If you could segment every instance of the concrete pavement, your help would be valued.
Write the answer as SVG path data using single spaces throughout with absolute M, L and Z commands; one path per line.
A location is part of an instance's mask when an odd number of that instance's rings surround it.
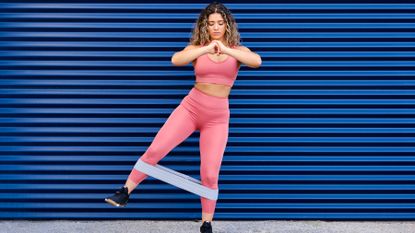
M 167 221 L 141 220 L 105 220 L 99 221 L 79 220 L 37 220 L 33 221 L 25 220 L 4 220 L 0 222 L 0 233 L 43 233 L 47 232 L 60 233 L 154 233 L 199 233 L 199 228 L 202 221 L 179 221 L 171 220 Z M 212 223 L 214 233 L 415 233 L 415 221 L 296 221 L 230 221 L 214 220 Z

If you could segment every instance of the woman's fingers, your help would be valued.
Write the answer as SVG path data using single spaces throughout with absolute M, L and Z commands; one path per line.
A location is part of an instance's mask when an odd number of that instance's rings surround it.
M 216 54 L 218 55 L 222 54 L 221 53 L 220 47 L 217 41 L 215 41 Z

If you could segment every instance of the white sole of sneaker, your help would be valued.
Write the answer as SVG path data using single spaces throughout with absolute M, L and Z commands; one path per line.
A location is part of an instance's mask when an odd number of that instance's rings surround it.
M 121 205 L 117 203 L 110 199 L 105 198 L 105 201 L 110 204 L 117 207 L 124 207 L 127 205 Z

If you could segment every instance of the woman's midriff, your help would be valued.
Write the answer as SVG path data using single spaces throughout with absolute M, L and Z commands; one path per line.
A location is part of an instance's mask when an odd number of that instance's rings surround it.
M 203 92 L 209 95 L 213 96 L 224 97 L 228 97 L 231 89 L 229 86 L 220 84 L 202 83 L 196 82 L 194 86 L 194 87 Z

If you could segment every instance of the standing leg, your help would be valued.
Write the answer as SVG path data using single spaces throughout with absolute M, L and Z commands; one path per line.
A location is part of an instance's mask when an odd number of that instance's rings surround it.
M 200 145 L 201 163 L 200 172 L 202 186 L 203 185 L 213 189 L 218 189 L 218 182 L 219 174 L 223 156 L 227 142 L 228 138 L 228 123 L 219 123 L 217 124 L 207 125 L 200 130 Z M 216 201 L 201 197 L 202 213 L 202 221 L 212 221 L 216 205 Z
M 186 108 L 181 105 L 177 105 L 179 106 L 174 110 L 161 128 L 156 135 L 153 141 L 144 154 L 140 157 L 143 161 L 152 165 L 155 165 L 170 152 L 170 151 L 187 138 L 195 131 L 196 127 L 196 123 L 193 118 L 190 112 Z M 129 194 L 141 182 L 149 176 L 133 168 L 124 186 L 128 186 Z

